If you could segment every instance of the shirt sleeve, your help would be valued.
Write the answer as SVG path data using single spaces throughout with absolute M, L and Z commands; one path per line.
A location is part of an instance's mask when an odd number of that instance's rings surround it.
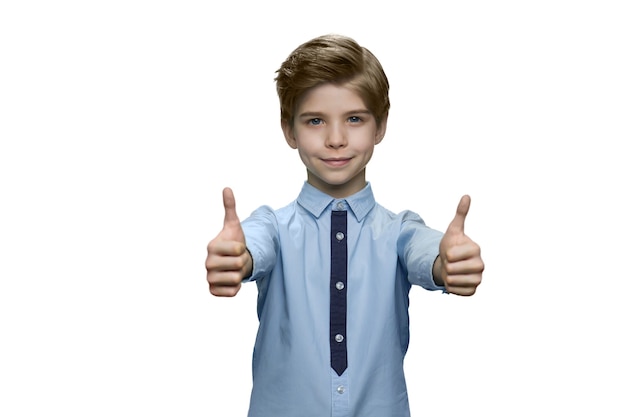
M 436 285 L 433 276 L 432 271 L 434 263 L 439 253 L 439 246 L 443 233 L 427 227 L 421 217 L 415 213 L 408 211 L 400 213 L 401 223 L 400 232 L 397 243 L 398 255 L 402 266 L 406 269 L 408 281 L 413 285 L 418 285 L 427 290 L 438 290 L 445 291 L 445 287 Z
M 256 210 L 246 219 L 241 223 L 246 240 L 246 246 L 252 257 L 253 263 L 252 275 L 243 281 L 256 281 L 270 274 L 275 265 L 280 246 L 279 241 L 278 227 L 274 211 L 269 206 L 262 206 Z

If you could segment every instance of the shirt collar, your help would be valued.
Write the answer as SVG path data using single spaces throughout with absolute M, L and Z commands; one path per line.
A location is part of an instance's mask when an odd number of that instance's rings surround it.
M 319 218 L 324 210 L 335 201 L 342 200 L 346 201 L 348 205 L 354 214 L 359 223 L 363 219 L 375 205 L 374 195 L 369 182 L 367 182 L 365 187 L 358 192 L 344 199 L 336 199 L 328 195 L 306 182 L 305 182 L 297 199 L 298 203 L 317 218 Z

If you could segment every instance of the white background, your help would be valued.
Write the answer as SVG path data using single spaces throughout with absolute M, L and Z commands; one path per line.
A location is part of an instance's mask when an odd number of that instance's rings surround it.
M 625 416 L 624 267 L 624 141 L 626 137 L 626 15 L 620 1 L 525 1 L 319 2 L 261 1 L 228 2 L 127 0 L 100 2 L 62 1 L 6 1 L 0 7 L 0 416 L 245 416 L 251 385 L 251 357 L 256 328 L 256 286 L 247 284 L 234 300 L 210 296 L 203 267 L 208 241 L 222 228 L 221 189 L 227 185 L 234 189 L 241 218 L 263 203 L 279 208 L 297 196 L 306 175 L 297 154 L 285 144 L 280 129 L 273 73 L 296 46 L 329 31 L 351 36 L 379 57 L 391 82 L 391 111 L 386 139 L 377 148 L 367 174 L 378 200 L 391 210 L 411 209 L 421 214 L 430 226 L 445 230 L 463 193 L 473 196 L 465 231 L 481 245 L 486 266 L 483 283 L 474 298 L 443 296 L 416 288 L 411 295 L 411 343 L 405 366 L 414 416 L 492 415 L 523 416 L 581 415 Z

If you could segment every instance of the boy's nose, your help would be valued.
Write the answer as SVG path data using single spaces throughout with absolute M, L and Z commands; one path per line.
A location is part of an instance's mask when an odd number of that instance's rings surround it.
M 345 146 L 347 142 L 345 127 L 341 126 L 333 126 L 329 129 L 326 141 L 327 146 L 333 148 L 339 148 Z

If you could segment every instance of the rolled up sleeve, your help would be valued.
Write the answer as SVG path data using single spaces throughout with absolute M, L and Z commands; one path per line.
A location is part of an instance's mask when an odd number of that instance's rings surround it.
M 278 230 L 276 219 L 274 212 L 269 206 L 262 206 L 254 211 L 250 216 L 242 222 L 242 226 L 246 240 L 247 248 L 251 255 L 253 260 L 253 268 L 251 276 L 243 281 L 256 281 L 261 279 L 270 274 L 275 265 L 280 246 Z
M 411 284 L 420 286 L 427 290 L 440 290 L 445 291 L 445 287 L 436 285 L 434 279 L 432 271 L 434 263 L 439 253 L 439 246 L 443 233 L 427 227 L 421 217 L 415 213 L 408 211 L 400 213 L 401 223 L 401 228 L 397 243 L 398 255 L 401 263 L 407 272 L 407 278 Z

